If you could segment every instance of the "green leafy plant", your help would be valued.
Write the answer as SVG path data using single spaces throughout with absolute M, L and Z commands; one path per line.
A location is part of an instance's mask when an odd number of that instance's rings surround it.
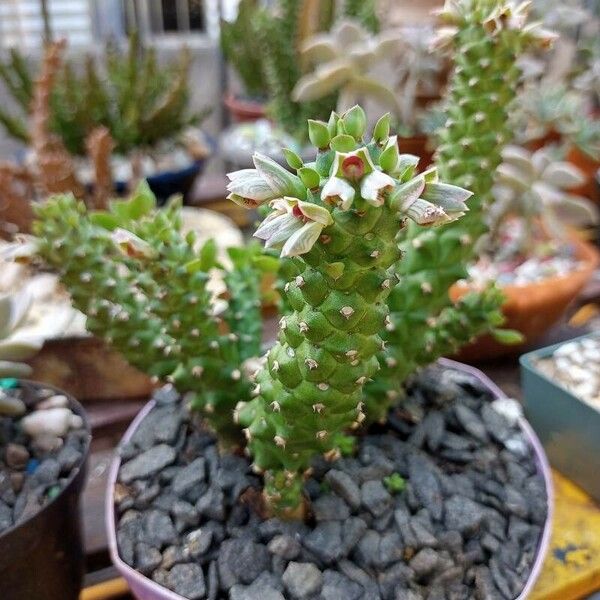
M 116 152 L 125 154 L 135 149 L 153 147 L 162 140 L 174 138 L 189 126 L 200 122 L 204 115 L 189 113 L 189 72 L 191 57 L 187 50 L 183 50 L 177 62 L 166 68 L 159 65 L 154 48 L 141 48 L 137 35 L 130 38 L 127 51 L 123 53 L 113 44 L 108 45 L 101 65 L 91 56 L 86 57 L 83 69 L 79 70 L 70 62 L 63 63 L 57 74 L 51 91 L 50 104 L 50 130 L 59 137 L 68 151 L 74 155 L 85 155 L 85 140 L 92 130 L 100 126 L 106 127 L 114 140 Z M 23 56 L 13 49 L 8 61 L 0 66 L 0 76 L 21 109 L 22 116 L 17 116 L 0 107 L 0 121 L 9 134 L 27 143 L 31 141 L 28 121 L 33 100 L 35 75 Z

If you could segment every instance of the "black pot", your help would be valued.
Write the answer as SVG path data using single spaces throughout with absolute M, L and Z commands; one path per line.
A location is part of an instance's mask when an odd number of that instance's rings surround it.
M 69 482 L 60 494 L 33 516 L 0 535 L 0 599 L 5 600 L 77 600 L 82 586 L 85 555 L 83 543 L 79 507 L 79 501 L 85 483 L 91 436 L 88 436 L 81 463 L 71 474 Z M 64 394 L 70 399 L 70 408 L 84 419 L 85 426 L 89 434 L 89 426 L 82 406 L 65 392 L 44 384 L 43 388 L 55 390 L 57 394 Z M 37 386 L 42 385 L 34 382 L 21 381 L 22 385 Z

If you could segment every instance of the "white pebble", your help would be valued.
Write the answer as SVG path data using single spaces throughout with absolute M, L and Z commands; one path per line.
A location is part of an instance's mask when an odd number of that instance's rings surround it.
M 29 435 L 34 438 L 41 436 L 50 436 L 64 437 L 71 428 L 81 428 L 83 424 L 82 418 L 74 414 L 70 409 L 59 407 L 46 410 L 36 411 L 24 417 L 21 421 L 22 429 Z
M 38 403 L 36 407 L 37 410 L 45 410 L 53 408 L 63 408 L 68 407 L 69 402 L 67 397 L 61 394 L 59 395 L 54 395 L 41 402 Z

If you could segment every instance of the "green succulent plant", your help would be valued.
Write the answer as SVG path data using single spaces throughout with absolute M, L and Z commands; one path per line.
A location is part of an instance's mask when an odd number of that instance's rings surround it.
M 588 227 L 599 223 L 600 214 L 595 205 L 585 198 L 568 193 L 568 190 L 582 185 L 586 180 L 585 175 L 571 163 L 554 160 L 549 149 L 541 149 L 533 153 L 517 146 L 506 146 L 502 152 L 503 162 L 498 169 L 498 186 L 495 193 L 496 201 L 489 212 L 490 231 L 489 236 L 489 251 L 494 256 L 499 256 L 508 251 L 500 235 L 507 218 L 516 217 L 524 224 L 516 248 L 510 248 L 511 252 L 527 256 L 532 256 L 535 242 L 539 237 L 536 233 L 541 229 L 544 236 L 561 243 L 569 242 L 569 227 Z
M 215 245 L 211 240 L 197 250 L 194 233 L 182 235 L 179 213 L 180 201 L 173 201 L 165 210 L 156 210 L 154 196 L 143 182 L 130 199 L 112 202 L 108 211 L 90 212 L 70 195 L 55 197 L 37 207 L 37 219 L 32 228 L 37 237 L 37 253 L 48 266 L 56 270 L 70 293 L 74 306 L 87 315 L 87 329 L 116 347 L 129 362 L 159 380 L 171 382 L 180 390 L 190 392 L 194 409 L 201 410 L 226 445 L 239 443 L 239 429 L 232 423 L 231 414 L 238 400 L 249 395 L 250 383 L 244 371 L 244 361 L 260 350 L 261 333 L 260 294 L 257 283 L 267 264 L 258 260 L 263 254 L 259 246 L 248 247 L 243 255 L 232 250 L 233 270 L 224 277 L 231 299 L 224 313 L 215 314 L 211 295 L 207 288 L 209 269 L 218 268 Z
M 191 57 L 187 50 L 183 50 L 177 62 L 166 68 L 159 65 L 154 48 L 142 48 L 136 35 L 131 35 L 126 53 L 121 52 L 114 43 L 107 45 L 101 67 L 91 55 L 87 56 L 82 71 L 67 61 L 61 68 L 52 91 L 50 125 L 51 131 L 59 136 L 69 152 L 74 155 L 85 155 L 85 140 L 92 130 L 102 125 L 109 129 L 117 153 L 125 154 L 137 148 L 153 148 L 160 140 L 173 139 L 187 127 L 200 122 L 205 115 L 189 113 L 189 72 Z M 20 108 L 21 115 L 17 115 L 0 107 L 0 122 L 9 134 L 26 143 L 30 143 L 30 129 L 28 123 L 34 92 L 35 70 L 17 50 L 12 50 L 8 62 L 0 64 L 0 76 Z
M 400 114 L 400 108 L 397 98 L 390 86 L 371 76 L 372 67 L 379 64 L 399 46 L 399 36 L 397 31 L 383 33 L 375 36 L 358 22 L 351 19 L 344 19 L 337 22 L 330 31 L 317 34 L 305 40 L 300 49 L 301 55 L 315 69 L 299 78 L 292 92 L 292 100 L 299 102 L 315 101 L 334 94 L 339 94 L 337 108 L 338 112 L 342 112 L 367 97 L 376 99 L 396 114 Z
M 262 11 L 255 15 L 256 27 L 262 50 L 263 67 L 266 83 L 266 94 L 269 101 L 268 111 L 275 122 L 296 138 L 306 140 L 306 129 L 304 125 L 309 118 L 319 118 L 326 119 L 337 103 L 337 93 L 331 93 L 314 101 L 297 101 L 292 98 L 294 88 L 305 72 L 306 67 L 299 50 L 304 40 L 314 33 L 330 30 L 337 16 L 355 18 L 370 31 L 378 30 L 378 20 L 375 13 L 373 0 L 358 2 L 351 0 L 340 1 L 328 0 L 313 1 L 309 0 L 277 0 L 273 11 Z
M 479 335 L 490 332 L 505 342 L 521 339 L 516 333 L 499 330 L 503 318 L 501 313 L 502 293 L 493 288 L 470 294 L 455 305 L 449 293 L 455 283 L 468 277 L 467 265 L 477 257 L 477 243 L 486 231 L 485 216 L 487 208 L 492 202 L 495 171 L 501 161 L 501 150 L 512 137 L 508 119 L 518 86 L 519 74 L 517 59 L 527 48 L 548 44 L 554 37 L 536 24 L 526 24 L 528 4 L 493 0 L 448 0 L 439 16 L 444 25 L 439 29 L 435 44 L 440 49 L 453 48 L 454 68 L 443 105 L 446 115 L 444 126 L 436 134 L 440 143 L 434 160 L 442 181 L 473 191 L 467 213 L 462 219 L 439 230 L 430 230 L 412 223 L 398 235 L 397 243 L 406 258 L 396 266 L 399 282 L 389 296 L 390 320 L 385 334 L 386 350 L 381 359 L 382 371 L 377 379 L 368 386 L 365 400 L 370 420 L 384 418 L 390 405 L 398 400 L 404 379 L 417 368 L 459 348 Z
M 237 405 L 234 419 L 242 425 L 257 469 L 265 471 L 265 497 L 273 512 L 290 516 L 302 513 L 302 478 L 317 453 L 335 459 L 347 444 L 346 432 L 359 427 L 365 418 L 362 388 L 379 370 L 379 356 L 384 346 L 382 336 L 389 321 L 387 298 L 396 283 L 392 272 L 402 256 L 394 241 L 408 218 L 428 227 L 449 222 L 463 215 L 470 192 L 439 182 L 435 169 L 417 176 L 414 157 L 399 154 L 395 140 L 389 137 L 389 114 L 377 122 L 371 142 L 365 142 L 366 114 L 357 105 L 340 117 L 333 113 L 328 123 L 309 120 L 309 138 L 318 151 L 315 162 L 305 163 L 296 155 L 287 154 L 294 175 L 267 158 L 255 155 L 255 167 L 230 174 L 229 199 L 250 209 L 268 202 L 271 210 L 255 233 L 269 247 L 281 248 L 280 255 L 295 263 L 298 274 L 290 278 L 283 289 L 292 312 L 282 315 L 277 344 L 268 352 L 266 365 L 256 374 L 255 399 Z

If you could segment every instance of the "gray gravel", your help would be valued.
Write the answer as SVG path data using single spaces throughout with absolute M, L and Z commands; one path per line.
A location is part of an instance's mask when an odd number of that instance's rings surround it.
M 186 598 L 216 600 L 513 600 L 524 586 L 534 560 L 546 510 L 546 490 L 522 433 L 490 406 L 490 397 L 469 375 L 432 367 L 411 384 L 401 410 L 390 412 L 387 431 L 360 436 L 356 455 L 331 464 L 318 459 L 305 489 L 311 505 L 311 519 L 305 523 L 261 519 L 246 503 L 246 497 L 261 490 L 261 479 L 252 474 L 248 460 L 239 456 L 219 457 L 212 434 L 192 426 L 188 415 L 171 388 L 158 391 L 158 406 L 132 442 L 123 447 L 117 501 L 119 550 L 124 561 Z M 386 478 L 394 474 L 406 480 L 404 489 L 396 494 L 387 488 Z M 156 413 L 169 424 L 161 434 Z M 0 524 L 6 511 L 0 495 Z

